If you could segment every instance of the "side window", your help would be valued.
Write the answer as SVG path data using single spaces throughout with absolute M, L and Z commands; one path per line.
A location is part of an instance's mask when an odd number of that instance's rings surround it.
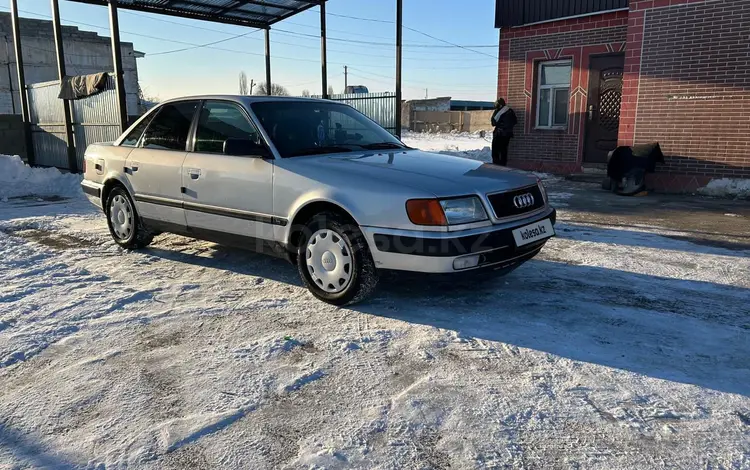
M 205 103 L 201 111 L 197 127 L 194 152 L 222 153 L 225 140 L 230 138 L 251 140 L 258 143 L 260 138 L 257 130 L 247 119 L 240 109 L 235 105 L 230 103 L 209 101 Z
M 153 118 L 153 114 L 144 119 L 121 141 L 120 145 L 128 147 L 136 147 L 144 131 Z
M 539 67 L 537 97 L 537 128 L 566 128 L 568 123 L 570 86 L 572 66 L 571 61 L 556 61 L 554 62 L 540 62 Z
M 159 110 L 157 115 L 154 117 L 144 135 L 142 147 L 151 149 L 172 150 L 185 150 L 188 136 L 191 124 L 198 102 L 192 101 L 165 105 Z
M 354 118 L 342 112 L 335 111 L 331 111 L 328 116 L 328 137 L 332 139 L 335 144 L 347 144 L 356 143 L 363 140 L 367 142 L 378 142 L 382 140 L 372 128 L 369 129 L 363 126 L 361 122 Z

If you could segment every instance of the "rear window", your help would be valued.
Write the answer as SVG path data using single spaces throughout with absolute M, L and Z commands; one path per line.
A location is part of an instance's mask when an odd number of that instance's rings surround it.
M 187 139 L 194 114 L 197 108 L 198 101 L 191 101 L 164 105 L 158 112 L 144 134 L 142 148 L 168 150 L 186 150 Z
M 120 144 L 121 146 L 132 147 L 137 146 L 140 139 L 144 131 L 151 121 L 155 113 L 153 113 L 141 121 L 125 138 Z

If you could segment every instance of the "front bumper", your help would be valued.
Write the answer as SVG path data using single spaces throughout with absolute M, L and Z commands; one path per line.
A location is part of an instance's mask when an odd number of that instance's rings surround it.
M 430 273 L 452 273 L 484 268 L 502 269 L 514 266 L 531 258 L 539 252 L 549 238 L 545 239 L 517 248 L 512 232 L 515 229 L 547 219 L 554 225 L 556 221 L 556 211 L 552 207 L 542 213 L 528 218 L 482 228 L 456 232 L 422 232 L 403 230 L 386 229 L 378 227 L 361 227 L 368 242 L 376 267 L 382 269 L 397 270 Z M 479 255 L 478 264 L 467 269 L 454 269 L 454 261 L 471 255 Z

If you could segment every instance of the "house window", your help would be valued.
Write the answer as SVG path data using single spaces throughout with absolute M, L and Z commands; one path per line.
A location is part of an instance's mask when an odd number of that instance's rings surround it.
M 538 76 L 536 127 L 544 129 L 567 128 L 568 124 L 570 85 L 572 66 L 570 61 L 556 61 L 552 62 L 540 62 Z

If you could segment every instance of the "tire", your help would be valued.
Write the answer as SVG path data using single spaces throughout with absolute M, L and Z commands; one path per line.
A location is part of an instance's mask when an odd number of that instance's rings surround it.
M 106 213 L 109 230 L 114 241 L 120 246 L 126 249 L 137 249 L 145 247 L 151 243 L 154 235 L 144 227 L 137 213 L 132 199 L 125 188 L 117 186 L 110 191 L 107 199 L 106 208 Z
M 297 265 L 300 276 L 308 289 L 317 298 L 332 305 L 342 306 L 359 302 L 369 296 L 374 290 L 378 281 L 378 273 L 365 239 L 358 227 L 338 214 L 326 212 L 315 215 L 303 228 L 297 250 Z

